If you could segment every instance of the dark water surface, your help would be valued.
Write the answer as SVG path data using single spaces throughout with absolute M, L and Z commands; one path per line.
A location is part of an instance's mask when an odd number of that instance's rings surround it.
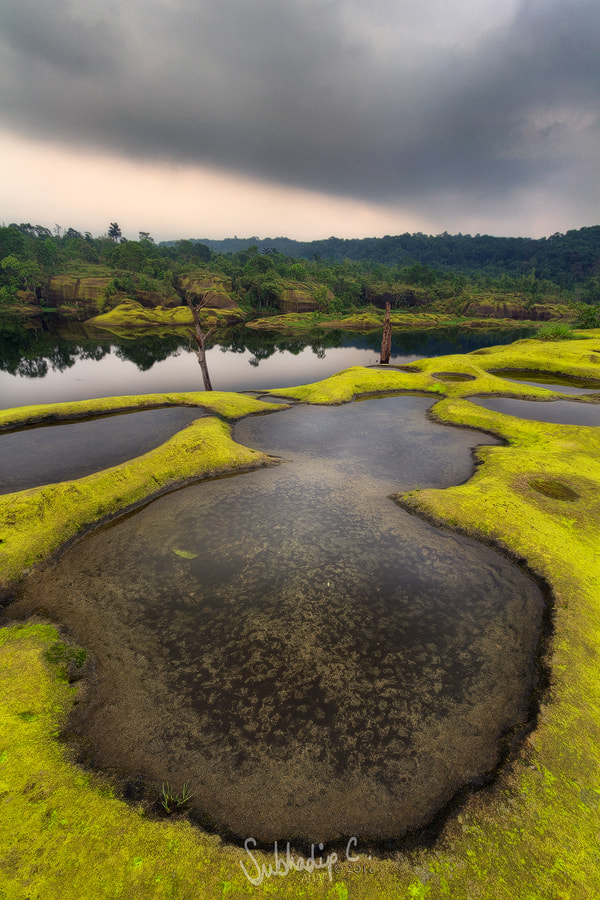
M 164 497 L 75 545 L 51 570 L 28 582 L 10 614 L 42 613 L 65 623 L 97 659 L 98 684 L 80 710 L 80 728 L 96 763 L 180 787 L 187 782 L 205 823 L 241 838 L 323 841 L 350 834 L 365 838 L 399 837 L 429 820 L 458 789 L 497 765 L 503 733 L 527 717 L 543 603 L 538 587 L 516 567 L 480 544 L 436 529 L 403 511 L 387 497 L 392 491 L 460 482 L 471 474 L 471 446 L 496 441 L 474 432 L 435 425 L 424 417 L 430 398 L 406 397 L 363 401 L 336 408 L 299 407 L 245 420 L 235 429 L 238 441 L 284 457 L 281 466 L 192 486 Z
M 487 397 L 485 398 L 468 398 L 474 403 L 489 410 L 517 417 L 523 419 L 556 424 L 568 424 L 580 426 L 600 426 L 600 404 L 567 400 L 543 401 L 528 400 L 500 397 Z
M 585 379 L 574 376 L 562 376 L 555 373 L 546 373 L 529 370 L 507 369 L 493 371 L 492 373 L 507 380 L 532 386 L 541 387 L 567 394 L 586 394 L 600 392 L 600 380 Z
M 83 477 L 94 472 L 123 463 L 158 446 L 187 425 L 206 414 L 201 408 L 174 407 L 107 416 L 74 423 L 65 423 L 32 427 L 0 435 L 0 495 L 46 484 Z

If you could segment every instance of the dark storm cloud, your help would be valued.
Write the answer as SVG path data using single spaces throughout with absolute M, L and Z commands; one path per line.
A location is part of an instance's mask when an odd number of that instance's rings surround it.
M 553 190 L 573 189 L 580 179 L 597 179 L 600 95 L 600 5 L 592 0 L 522 0 L 510 20 L 497 18 L 502 5 L 490 5 L 488 30 L 469 31 L 468 4 L 424 0 L 404 5 L 391 0 L 256 0 L 125 0 L 117 6 L 93 1 L 0 0 L 0 112 L 3 124 L 23 132 L 124 153 L 139 158 L 202 163 L 274 181 L 370 200 L 432 203 L 441 194 L 461 195 L 464 202 L 504 197 L 512 191 L 553 185 Z

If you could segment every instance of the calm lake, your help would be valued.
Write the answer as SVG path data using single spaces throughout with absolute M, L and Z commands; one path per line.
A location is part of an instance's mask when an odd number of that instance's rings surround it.
M 0 319 L 0 408 L 127 394 L 204 390 L 197 358 L 190 350 L 187 334 L 162 336 L 154 334 L 118 340 L 107 334 L 106 339 L 88 338 L 82 324 L 61 321 L 49 316 L 22 324 L 14 319 Z M 353 365 L 367 366 L 378 362 L 381 339 L 380 331 L 367 335 L 319 330 L 307 338 L 295 339 L 275 334 L 260 333 L 241 327 L 220 336 L 206 356 L 214 390 L 248 391 L 297 385 L 320 380 Z M 452 353 L 464 353 L 528 336 L 528 330 L 461 331 L 457 328 L 437 331 L 394 331 L 391 364 L 401 364 L 428 357 Z

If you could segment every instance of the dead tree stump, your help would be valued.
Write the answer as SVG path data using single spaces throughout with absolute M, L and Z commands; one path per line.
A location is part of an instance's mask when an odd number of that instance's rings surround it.
M 390 303 L 386 301 L 386 307 L 383 332 L 380 359 L 380 364 L 389 364 L 391 353 L 391 344 L 392 330 L 390 310 Z

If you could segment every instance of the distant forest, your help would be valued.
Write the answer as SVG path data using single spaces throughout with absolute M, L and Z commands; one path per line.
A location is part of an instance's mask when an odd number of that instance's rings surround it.
M 569 288 L 587 279 L 600 276 L 600 226 L 591 226 L 539 239 L 503 237 L 484 235 L 443 234 L 431 236 L 420 233 L 378 238 L 344 239 L 334 237 L 310 242 L 301 242 L 282 237 L 261 239 L 253 237 L 247 239 L 233 238 L 222 240 L 198 239 L 198 243 L 208 246 L 214 253 L 235 254 L 253 245 L 261 252 L 273 250 L 295 259 L 341 261 L 345 259 L 400 267 L 418 263 L 439 271 L 452 271 L 466 273 L 483 272 L 492 275 L 510 274 L 522 275 L 534 270 L 536 278 L 549 280 L 562 287 Z
M 80 306 L 82 314 L 114 307 L 124 296 L 148 305 L 174 306 L 185 302 L 189 292 L 225 291 L 247 316 L 293 310 L 335 313 L 373 306 L 437 308 L 461 315 L 473 315 L 472 303 L 517 303 L 529 310 L 536 305 L 560 304 L 578 308 L 577 315 L 588 327 L 600 323 L 600 225 L 538 239 L 442 234 L 434 237 L 419 234 L 347 240 L 336 238 L 302 243 L 285 238 L 234 238 L 221 241 L 190 239 L 156 243 L 148 232 L 140 232 L 137 240 L 128 240 L 114 221 L 100 238 L 56 225 L 53 232 L 44 226 L 24 223 L 0 227 L 0 308 Z

